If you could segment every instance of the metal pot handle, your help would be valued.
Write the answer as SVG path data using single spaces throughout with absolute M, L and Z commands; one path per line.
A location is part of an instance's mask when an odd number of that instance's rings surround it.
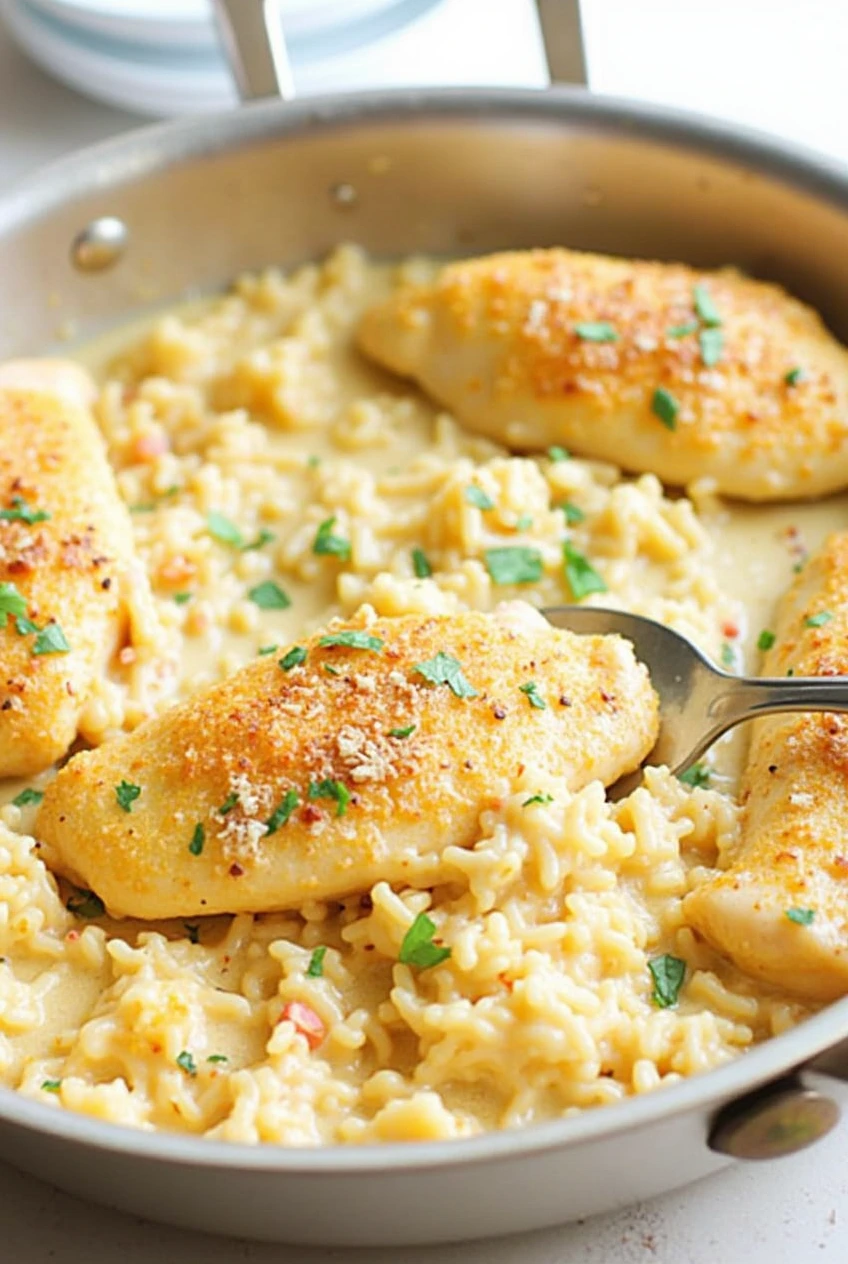
M 284 34 L 280 0 L 213 0 L 213 8 L 223 47 L 242 100 L 276 96 L 289 101 L 295 97 L 295 86 Z M 551 83 L 587 84 L 586 61 L 579 0 L 536 0 L 541 34 Z

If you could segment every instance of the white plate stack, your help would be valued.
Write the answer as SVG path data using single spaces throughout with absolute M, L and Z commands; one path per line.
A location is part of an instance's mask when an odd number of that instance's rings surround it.
M 545 78 L 531 0 L 498 0 L 496 22 L 488 0 L 281 0 L 281 13 L 299 94 L 383 86 L 463 83 L 544 86 Z M 46 71 L 86 95 L 141 114 L 157 116 L 196 113 L 226 108 L 237 98 L 218 43 L 210 0 L 0 0 L 0 13 L 19 45 Z M 509 18 L 502 40 L 494 30 L 502 18 Z M 524 38 L 514 38 L 517 25 Z

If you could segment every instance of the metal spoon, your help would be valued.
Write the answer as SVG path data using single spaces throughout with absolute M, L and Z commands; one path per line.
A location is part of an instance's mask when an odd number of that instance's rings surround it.
M 702 755 L 717 738 L 740 722 L 771 713 L 799 711 L 848 711 L 848 678 L 756 678 L 735 676 L 716 667 L 686 637 L 649 618 L 619 611 L 592 607 L 566 606 L 543 609 L 542 613 L 555 626 L 580 634 L 617 634 L 632 642 L 637 658 L 646 665 L 660 704 L 660 727 L 658 739 L 644 763 L 667 766 L 675 775 L 684 771 Z M 621 799 L 642 781 L 641 769 L 620 779 L 607 791 L 610 799 Z

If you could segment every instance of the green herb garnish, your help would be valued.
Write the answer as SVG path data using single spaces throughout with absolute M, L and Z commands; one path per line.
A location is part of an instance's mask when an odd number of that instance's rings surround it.
M 815 910 L 810 908 L 804 908 L 794 907 L 786 910 L 785 916 L 792 922 L 799 925 L 808 926 L 814 921 L 815 915 Z
M 279 661 L 279 665 L 283 671 L 287 672 L 298 666 L 302 665 L 307 660 L 307 652 L 304 647 L 297 645 L 287 652 Z
M 814 615 L 810 616 L 805 619 L 805 626 L 812 628 L 817 628 L 829 622 L 834 617 L 831 611 L 822 611 Z
M 8 582 L 1 582 L 0 587 L 0 626 L 5 626 L 9 616 L 17 617 L 26 616 L 27 602 L 14 583 Z
M 105 912 L 105 906 L 103 902 L 93 891 L 85 889 L 77 889 L 74 894 L 69 897 L 66 903 L 66 908 L 74 915 L 82 918 L 93 919 L 103 916 Z
M 723 642 L 721 648 L 720 655 L 723 666 L 729 669 L 735 668 L 736 663 L 736 659 L 733 647 L 727 642 Z
M 529 530 L 533 524 L 533 518 L 529 515 L 520 515 L 516 522 L 514 529 L 518 532 Z
M 280 828 L 286 825 L 292 814 L 299 804 L 299 799 L 296 789 L 290 788 L 286 792 L 281 801 L 266 823 L 266 829 L 265 836 L 272 835 Z
M 722 320 L 711 294 L 705 283 L 700 283 L 694 286 L 693 295 L 693 300 L 696 312 L 702 323 L 709 327 L 721 326 Z
M 776 634 L 772 631 L 764 628 L 760 633 L 757 640 L 757 649 L 763 652 L 770 650 L 776 642 Z
M 413 570 L 416 577 L 420 579 L 426 578 L 432 576 L 432 567 L 427 557 L 421 548 L 413 548 L 411 554 L 412 558 Z
M 207 514 L 206 524 L 209 534 L 218 542 L 241 550 L 245 543 L 241 530 L 228 517 L 213 509 Z
M 340 672 L 338 668 L 329 663 L 324 662 L 322 665 L 324 672 L 332 676 L 339 676 Z
M 18 635 L 22 636 L 39 633 L 39 629 L 36 623 L 31 620 L 26 616 L 16 616 L 14 621 L 16 630 Z
M 545 805 L 549 804 L 554 801 L 552 795 L 545 793 L 537 793 L 522 802 L 522 807 L 525 807 L 536 804 Z
M 708 788 L 711 778 L 711 770 L 702 763 L 695 763 L 678 775 L 678 780 L 687 785 L 694 788 Z
M 549 459 L 554 463 L 559 463 L 570 459 L 570 454 L 567 449 L 558 445 L 553 445 L 548 448 L 546 453 Z
M 525 546 L 504 546 L 485 550 L 484 554 L 485 564 L 489 574 L 495 584 L 500 585 L 534 583 L 540 580 L 543 572 L 542 557 L 538 549 Z
M 195 827 L 188 849 L 192 855 L 196 857 L 202 854 L 205 843 L 205 829 L 203 823 L 198 823 Z
M 538 687 L 535 681 L 529 681 L 519 686 L 520 691 L 526 695 L 532 708 L 542 710 L 547 709 L 547 705 L 544 699 L 538 692 Z
M 401 963 L 415 966 L 421 969 L 432 968 L 451 957 L 451 949 L 434 944 L 433 939 L 436 929 L 435 923 L 424 913 L 419 913 L 405 934 L 400 949 L 398 959 Z
M 333 533 L 333 528 L 336 522 L 336 517 L 332 516 L 321 523 L 317 530 L 313 545 L 313 554 L 335 556 L 342 561 L 348 561 L 351 556 L 351 545 L 349 540 Z
M 28 525 L 32 525 L 51 519 L 51 513 L 31 508 L 21 496 L 13 496 L 12 501 L 12 508 L 0 510 L 0 520 L 15 521 L 22 521 Z
M 699 326 L 697 321 L 693 320 L 678 325 L 669 327 L 666 331 L 666 337 L 679 338 L 689 335 L 698 331 Z
M 699 335 L 699 344 L 702 362 L 707 367 L 712 367 L 720 361 L 723 350 L 723 331 L 719 328 L 709 327 L 701 331 Z
M 263 547 L 275 539 L 275 534 L 267 528 L 261 528 L 256 536 L 253 540 L 242 545 L 242 552 L 257 550 Z
M 122 780 L 115 788 L 116 799 L 118 804 L 125 812 L 130 813 L 132 810 L 132 803 L 140 797 L 142 790 L 141 786 Z
M 18 807 L 22 807 L 40 804 L 44 797 L 44 792 L 31 788 L 27 787 L 11 800 L 12 804 Z
M 335 801 L 337 805 L 336 816 L 341 818 L 345 813 L 351 796 L 349 790 L 342 782 L 332 779 L 324 779 L 319 782 L 310 782 L 308 793 L 309 799 L 329 798 Z
M 58 623 L 48 623 L 38 634 L 32 648 L 32 654 L 38 656 L 69 652 L 71 648 L 65 637 L 62 629 Z
M 257 652 L 257 656 L 267 656 L 276 652 L 280 646 L 276 644 L 260 647 Z
M 61 1088 L 61 1079 L 45 1079 L 41 1085 L 41 1090 L 52 1093 L 59 1093 Z
M 384 640 L 361 630 L 346 630 L 336 633 L 328 634 L 320 638 L 318 644 L 320 648 L 337 647 L 344 647 L 353 649 L 380 652 L 385 644 Z
M 666 428 L 672 431 L 676 430 L 677 418 L 680 407 L 679 403 L 673 394 L 664 387 L 657 387 L 653 395 L 651 405 L 653 412 Z
M 648 965 L 653 981 L 652 1001 L 660 1008 L 668 1008 L 676 1004 L 685 976 L 686 962 L 670 954 L 664 954 L 649 961 Z
M 573 547 L 571 542 L 567 540 L 563 543 L 564 567 L 564 574 L 575 601 L 580 601 L 589 594 L 607 592 L 607 584 L 583 554 Z
M 447 685 L 457 698 L 478 697 L 478 691 L 468 682 L 463 673 L 462 667 L 458 660 L 452 656 L 439 651 L 432 659 L 417 664 L 412 668 L 413 672 L 421 675 L 433 685 Z
M 219 1054 L 213 1054 L 206 1057 L 206 1062 L 212 1064 L 221 1064 L 226 1063 L 230 1060 L 227 1055 Z
M 183 605 L 190 601 L 193 595 L 191 592 L 186 591 L 184 592 L 180 592 L 173 594 L 173 599 L 176 604 Z
M 483 489 L 475 485 L 469 485 L 464 490 L 464 498 L 467 503 L 478 508 L 482 511 L 489 511 L 495 508 L 495 503 Z
M 805 370 L 797 365 L 785 373 L 784 379 L 785 385 L 794 386 L 804 381 L 806 377 Z
M 239 796 L 237 791 L 231 791 L 227 796 L 224 801 L 216 810 L 219 815 L 224 816 L 230 813 L 237 805 L 239 801 Z
M 176 1061 L 177 1065 L 190 1076 L 193 1077 L 197 1075 L 197 1066 L 195 1060 L 189 1051 L 184 1050 L 177 1056 Z
M 280 610 L 287 609 L 291 604 L 291 600 L 282 588 L 272 580 L 262 582 L 249 590 L 248 596 L 260 609 L 271 610 Z
M 563 512 L 567 525 L 575 525 L 581 523 L 585 518 L 585 512 L 577 506 L 570 502 L 561 502 L 554 507 Z
M 410 736 L 417 726 L 413 723 L 403 727 L 391 729 L 389 732 L 389 736 L 399 739 L 404 739 Z
M 617 330 L 611 323 L 604 321 L 587 321 L 574 324 L 574 332 L 580 340 L 591 342 L 602 343 L 616 342 L 619 337 Z
M 319 978 L 323 976 L 323 963 L 327 951 L 327 947 L 322 945 L 313 950 L 306 972 L 307 977 Z

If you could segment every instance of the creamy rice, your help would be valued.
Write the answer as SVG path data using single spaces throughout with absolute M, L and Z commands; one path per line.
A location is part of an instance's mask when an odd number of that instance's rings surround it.
M 572 796 L 527 769 L 496 811 L 482 814 L 476 846 L 422 859 L 409 890 L 380 884 L 338 904 L 311 903 L 290 913 L 147 925 L 79 915 L 80 896 L 51 877 L 46 850 L 27 834 L 34 812 L 8 803 L 0 812 L 0 1081 L 57 1106 L 144 1128 L 176 1129 L 234 1140 L 302 1145 L 451 1137 L 535 1122 L 646 1091 L 720 1064 L 805 1017 L 809 1008 L 755 984 L 693 937 L 680 912 L 683 895 L 713 874 L 738 836 L 731 747 L 712 789 L 690 789 L 659 769 L 626 802 L 608 804 L 598 783 Z M 727 660 L 739 661 L 746 611 L 724 592 L 713 537 L 732 540 L 734 525 L 705 489 L 670 499 L 653 476 L 625 480 L 611 465 L 544 455 L 522 459 L 467 433 L 410 389 L 364 364 L 351 348 L 351 331 L 363 306 L 398 280 L 426 275 L 431 265 L 417 260 L 389 270 L 344 247 L 321 266 L 242 279 L 225 298 L 173 315 L 91 352 L 103 381 L 98 413 L 154 592 L 155 608 L 136 612 L 152 654 L 119 681 L 103 681 L 86 714 L 85 736 L 97 742 L 232 671 L 269 645 L 283 645 L 366 603 L 383 615 L 490 608 L 516 595 L 542 607 L 571 600 L 561 561 L 566 534 L 603 577 L 610 591 L 588 598 L 663 619 Z M 542 581 L 519 588 L 494 586 L 482 558 L 487 547 L 532 544 L 545 560 Z M 418 913 L 427 911 L 452 956 L 427 971 L 397 962 L 401 941 Z M 677 1006 L 659 1007 L 649 964 L 667 953 L 687 963 Z M 327 1032 L 315 1049 L 281 1012 L 292 1001 L 310 1006 Z M 351 542 L 350 561 L 312 551 L 317 529 L 332 517 L 332 531 Z M 273 578 L 292 600 L 285 610 L 260 609 L 248 591 Z M 496 506 L 485 513 L 465 497 L 470 484 Z M 433 574 L 416 576 L 416 549 Z M 320 975 L 313 953 L 326 946 Z

